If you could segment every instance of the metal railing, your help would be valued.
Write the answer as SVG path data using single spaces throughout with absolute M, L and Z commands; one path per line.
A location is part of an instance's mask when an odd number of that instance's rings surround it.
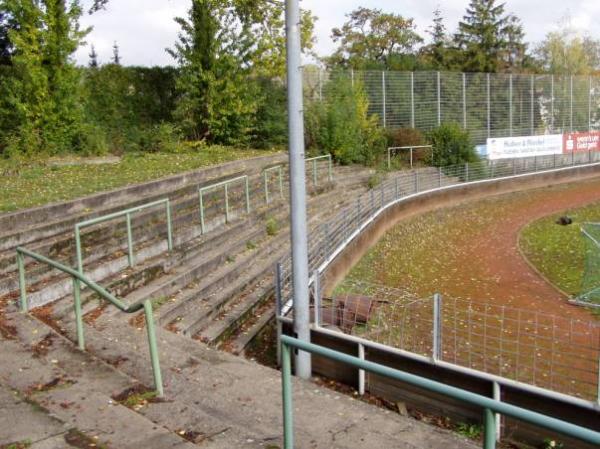
M 388 169 L 392 168 L 391 166 L 392 152 L 398 150 L 410 150 L 410 168 L 413 169 L 413 158 L 414 160 L 413 154 L 415 149 L 422 149 L 429 148 L 433 151 L 433 145 L 420 145 L 416 146 L 411 146 L 391 147 L 387 148 L 387 163 Z
M 246 213 L 250 214 L 250 198 L 249 177 L 246 175 L 237 177 L 207 186 L 201 187 L 198 188 L 199 196 L 200 219 L 201 225 L 201 230 L 202 234 L 206 233 L 205 212 L 203 197 L 206 192 L 220 188 L 224 188 L 225 212 L 225 221 L 227 224 L 230 220 L 229 193 L 229 186 L 236 183 L 244 182 L 245 188 L 245 193 Z
M 158 206 L 164 205 L 166 210 L 167 230 L 167 238 L 169 251 L 173 250 L 171 211 L 170 200 L 167 198 L 128 209 L 78 223 L 75 226 L 75 237 L 77 264 L 79 272 L 83 274 L 83 262 L 81 238 L 81 229 L 90 226 L 125 216 L 126 218 L 127 231 L 128 259 L 129 266 L 133 267 L 135 263 L 133 248 L 133 241 L 131 215 L 137 212 Z
M 496 436 L 498 415 L 508 416 L 588 443 L 600 445 L 600 433 L 587 428 L 575 425 L 556 418 L 551 417 L 458 388 L 402 371 L 355 357 L 314 344 L 304 342 L 282 334 L 281 339 L 283 415 L 284 449 L 294 449 L 292 374 L 291 357 L 294 348 L 303 351 L 355 367 L 361 370 L 402 382 L 481 408 L 483 412 L 484 431 L 483 436 L 483 449 L 492 449 L 496 448 Z
M 328 154 L 320 156 L 305 159 L 305 163 L 312 163 L 312 178 L 314 187 L 318 186 L 318 161 L 322 160 L 326 160 L 328 164 L 328 178 L 329 182 L 333 182 L 333 163 L 331 154 Z
M 279 194 L 281 199 L 285 198 L 284 197 L 283 176 L 283 165 L 276 165 L 278 166 L 271 167 L 264 170 L 263 173 L 264 185 L 265 201 L 267 205 L 270 204 L 269 180 L 269 176 L 274 172 L 277 172 L 277 176 L 279 189 Z
M 81 282 L 105 300 L 112 304 L 120 310 L 129 314 L 137 312 L 144 309 L 148 340 L 155 387 L 158 396 L 162 397 L 164 393 L 153 315 L 153 309 L 151 300 L 146 300 L 142 303 L 135 303 L 128 306 L 110 293 L 105 289 L 87 278 L 81 273 L 71 268 L 24 248 L 17 247 L 17 259 L 19 276 L 20 308 L 23 313 L 28 311 L 25 263 L 24 261 L 25 255 L 39 262 L 46 264 L 71 276 L 73 283 L 74 309 L 76 320 L 76 330 L 79 350 L 85 350 L 85 344 L 81 298 Z

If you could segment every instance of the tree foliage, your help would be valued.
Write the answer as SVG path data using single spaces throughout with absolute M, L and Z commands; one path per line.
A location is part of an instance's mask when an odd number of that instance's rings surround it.
M 333 28 L 332 33 L 332 40 L 338 44 L 338 48 L 328 61 L 332 65 L 338 65 L 355 68 L 368 68 L 373 64 L 386 69 L 394 69 L 394 61 L 400 56 L 412 53 L 416 45 L 424 40 L 416 33 L 413 19 L 408 19 L 398 14 L 386 13 L 378 9 L 372 9 L 361 7 L 347 15 L 348 21 L 340 28 Z
M 464 130 L 459 124 L 452 122 L 450 123 L 442 123 L 442 125 L 434 129 L 428 133 L 428 139 L 433 147 L 432 165 L 439 166 L 444 166 L 475 162 L 480 161 L 470 137 L 468 131 Z

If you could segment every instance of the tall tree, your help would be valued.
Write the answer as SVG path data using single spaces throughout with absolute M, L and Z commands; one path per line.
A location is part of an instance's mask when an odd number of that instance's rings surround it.
M 451 48 L 449 36 L 448 36 L 442 13 L 438 6 L 433 13 L 434 17 L 432 26 L 426 31 L 431 37 L 431 43 L 423 47 L 420 52 L 424 57 L 427 66 L 439 70 L 449 68 L 451 57 Z
M 502 59 L 508 47 L 508 40 L 507 35 L 511 26 L 515 26 L 514 20 L 505 13 L 505 3 L 498 4 L 496 0 L 471 0 L 463 20 L 459 22 L 458 32 L 455 36 L 455 40 L 458 47 L 463 53 L 463 70 L 475 72 L 497 72 L 502 66 Z M 512 38 L 519 37 L 512 29 Z
M 2 6 L 4 2 L 0 1 L 0 65 L 9 65 L 12 52 L 13 46 L 9 37 L 9 31 L 16 28 L 16 24 L 13 18 L 9 15 L 7 10 Z
M 361 7 L 347 15 L 348 20 L 341 28 L 333 28 L 332 33 L 332 40 L 338 44 L 338 49 L 329 60 L 330 64 L 356 68 L 364 68 L 375 65 L 387 69 L 392 69 L 394 61 L 400 56 L 411 54 L 418 43 L 422 42 L 422 38 L 416 33 L 413 19 L 407 19 L 400 15 L 389 13 L 385 13 L 378 9 L 372 9 Z
M 89 56 L 90 59 L 88 64 L 90 68 L 98 68 L 99 66 L 98 59 L 98 55 L 95 49 L 95 47 L 92 43 L 91 48 L 91 50 Z

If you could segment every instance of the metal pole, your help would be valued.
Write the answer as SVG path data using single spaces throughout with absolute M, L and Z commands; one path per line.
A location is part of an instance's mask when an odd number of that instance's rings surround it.
M 441 126 L 441 76 L 439 70 L 437 73 L 437 102 L 438 122 L 438 126 Z
M 289 159 L 290 173 L 292 274 L 293 280 L 294 320 L 294 331 L 300 340 L 304 342 L 310 342 L 310 320 L 308 282 L 308 258 L 305 162 L 303 99 L 301 49 L 301 21 L 299 0 L 286 0 L 286 38 L 287 60 L 288 98 Z M 304 351 L 298 351 L 296 358 L 296 374 L 300 377 L 308 380 L 311 376 L 311 355 Z M 291 370 L 289 348 L 283 347 L 283 369 L 289 373 Z M 286 439 L 286 449 L 293 449 L 293 441 Z M 290 401 L 289 415 L 291 427 L 291 403 Z M 288 393 L 291 388 L 288 378 Z
M 534 106 L 535 96 L 534 87 L 535 79 L 533 73 L 531 76 L 530 98 L 531 104 L 530 104 L 531 126 L 531 135 L 535 135 L 535 129 Z
M 81 305 L 80 286 L 80 280 L 74 277 L 72 279 L 73 288 L 74 304 L 74 309 L 76 320 L 76 330 L 79 350 L 85 351 L 85 346 L 83 326 L 83 318 Z
M 466 74 L 462 72 L 462 81 L 463 87 L 462 85 L 463 91 L 462 90 L 463 111 L 463 125 L 464 129 L 467 129 L 467 116 L 466 95 Z
M 283 410 L 284 444 L 284 449 L 294 449 L 293 424 L 292 386 L 291 375 L 291 349 L 288 345 L 284 344 L 282 346 L 282 394 Z M 295 0 L 286 0 L 289 2 Z
M 331 154 L 329 154 L 328 161 L 328 176 L 329 182 L 333 182 L 333 163 Z
M 414 72 L 411 72 L 411 127 L 415 129 L 415 105 L 414 86 Z
M 320 282 L 320 275 L 318 270 L 313 270 L 313 289 L 314 311 L 314 323 L 317 328 L 321 325 L 321 311 L 322 303 L 321 305 Z
M 19 277 L 20 302 L 20 308 L 22 312 L 28 312 L 27 295 L 26 289 L 25 272 L 25 268 L 24 257 L 22 253 L 17 252 L 17 261 Z
M 354 70 L 351 70 L 351 85 L 354 89 Z
M 247 176 L 245 179 L 245 186 L 246 206 L 246 211 L 248 215 L 250 212 L 250 194 L 249 183 L 249 179 Z
M 501 415 L 499 414 L 495 414 L 496 434 L 496 441 L 500 443 L 501 437 Z M 493 396 L 494 400 L 499 401 L 503 400 L 502 399 L 501 394 L 501 387 L 499 383 L 494 381 L 493 386 Z
M 570 130 L 572 133 L 573 129 L 573 77 L 571 74 L 570 79 Z
M 166 204 L 167 225 L 167 229 L 168 247 L 169 251 L 173 250 L 172 226 L 171 213 L 171 208 L 170 201 L 171 200 L 167 199 Z
M 358 392 L 361 396 L 365 394 L 365 371 L 359 368 L 358 373 Z M 359 343 L 358 346 L 358 356 L 363 362 L 365 359 L 365 350 L 364 345 Z
M 149 348 L 153 372 L 155 387 L 158 397 L 163 397 L 164 393 L 161 370 L 160 368 L 159 355 L 157 346 L 152 304 L 150 300 L 146 300 L 144 303 L 145 318 L 149 345 Z
M 386 88 L 385 71 L 382 71 L 382 89 L 383 109 L 383 116 L 382 114 L 383 122 L 383 126 L 385 129 L 387 124 L 386 109 Z
M 433 330 L 432 359 L 435 361 L 439 360 L 441 353 L 441 349 L 440 345 L 441 341 L 441 294 L 435 294 L 433 298 L 434 303 L 433 312 Z
M 200 213 L 201 229 L 201 233 L 205 235 L 205 219 L 204 215 L 203 198 L 203 194 L 201 189 L 200 188 L 199 195 L 199 205 Z
M 509 76 L 509 134 L 511 138 L 513 134 L 513 76 L 511 73 Z
M 495 449 L 496 445 L 496 429 L 495 416 L 492 410 L 488 409 L 484 409 L 484 449 Z
M 411 147 L 410 150 L 410 166 L 412 170 L 413 167 L 413 147 Z
M 282 324 L 281 320 L 278 318 L 281 316 L 282 302 L 282 293 L 281 289 L 282 275 L 282 268 L 281 263 L 276 263 L 275 284 L 276 308 L 276 322 L 277 342 L 276 340 L 277 348 L 277 365 L 281 367 L 281 346 Z
M 83 258 L 82 254 L 81 237 L 80 232 L 79 225 L 75 225 L 75 240 L 76 248 L 77 266 L 78 270 L 82 275 L 83 273 Z
M 132 233 L 131 216 L 128 212 L 128 214 L 126 214 L 127 236 L 128 246 L 128 258 L 129 266 L 132 267 L 134 266 L 133 244 L 132 239 Z
M 555 102 L 554 95 L 554 75 L 551 75 L 551 129 L 553 133 L 554 131 L 554 100 Z
M 491 111 L 490 84 L 490 73 L 487 73 L 487 124 L 488 138 L 492 137 L 491 136 Z
M 229 221 L 229 207 L 228 190 L 228 186 L 226 183 L 224 187 L 225 203 L 225 213 L 226 223 L 230 222 Z
M 318 177 L 317 160 L 315 159 L 314 158 L 312 162 L 313 176 L 313 183 L 314 187 L 317 187 L 318 185 Z
M 592 130 L 591 129 L 591 111 L 592 83 L 592 78 L 590 75 L 589 79 L 589 83 L 588 102 L 588 131 Z
M 264 177 L 264 187 L 266 204 L 268 205 L 269 203 L 269 198 L 268 185 L 267 172 L 265 171 L 263 175 Z

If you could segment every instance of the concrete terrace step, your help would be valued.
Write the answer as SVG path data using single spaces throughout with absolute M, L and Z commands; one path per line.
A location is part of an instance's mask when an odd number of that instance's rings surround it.
M 71 447 L 72 438 L 80 442 L 78 446 L 74 441 L 72 447 L 115 447 L 128 449 L 141 448 L 174 448 L 189 449 L 196 447 L 171 431 L 115 401 L 112 397 L 139 385 L 137 381 L 101 360 L 76 349 L 71 342 L 31 317 L 12 313 L 11 322 L 18 331 L 15 339 L 0 341 L 0 356 L 3 362 L 0 366 L 0 376 L 5 384 L 17 392 L 41 414 L 52 418 L 58 430 L 52 437 L 51 442 L 55 445 L 33 446 L 42 448 Z M 30 440 L 38 429 L 31 428 L 28 438 L 22 438 L 18 441 Z M 26 423 L 31 426 L 36 425 L 33 421 Z M 0 429 L 1 435 L 6 429 Z

